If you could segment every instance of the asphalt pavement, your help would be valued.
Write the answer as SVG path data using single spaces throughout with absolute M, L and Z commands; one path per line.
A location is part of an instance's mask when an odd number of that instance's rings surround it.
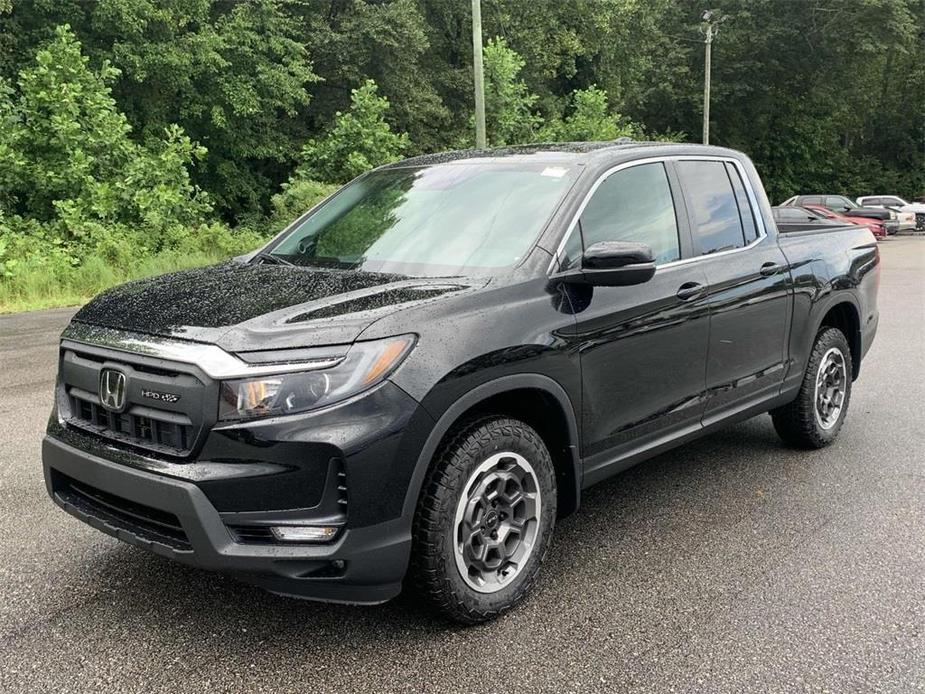
M 882 243 L 881 321 L 879 335 L 862 369 L 843 431 L 833 447 L 812 453 L 784 449 L 766 416 L 755 418 L 638 466 L 586 492 L 581 513 L 560 523 L 537 589 L 520 608 L 494 623 L 463 630 L 436 620 L 406 596 L 378 607 L 350 607 L 292 601 L 145 553 L 87 527 L 54 506 L 46 496 L 41 474 L 40 443 L 52 399 L 57 337 L 74 310 L 57 310 L 0 317 L 0 692 L 533 692 L 734 692 L 751 691 L 912 692 L 925 690 L 925 238 L 892 238 Z

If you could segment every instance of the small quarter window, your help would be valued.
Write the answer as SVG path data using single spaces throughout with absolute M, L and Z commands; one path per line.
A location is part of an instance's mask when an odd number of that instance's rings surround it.
M 758 238 L 758 233 L 754 213 L 747 195 L 742 179 L 738 170 L 732 163 L 726 162 L 726 168 L 736 197 L 746 245 L 751 243 Z

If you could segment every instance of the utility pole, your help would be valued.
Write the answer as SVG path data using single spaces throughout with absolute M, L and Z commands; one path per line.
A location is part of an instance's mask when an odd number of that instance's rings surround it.
M 720 25 L 729 19 L 728 15 L 717 17 L 717 10 L 703 10 L 701 17 L 702 22 L 700 28 L 705 37 L 704 99 L 703 106 L 703 144 L 709 144 L 710 111 L 712 43 Z
M 480 0 L 472 0 L 472 28 L 475 110 L 476 148 L 486 148 L 486 133 L 483 66 L 482 53 L 482 37 Z
M 713 24 L 707 23 L 705 31 L 705 62 L 704 85 L 703 120 L 703 131 L 702 140 L 705 145 L 709 145 L 710 105 L 711 75 L 711 53 L 713 37 Z

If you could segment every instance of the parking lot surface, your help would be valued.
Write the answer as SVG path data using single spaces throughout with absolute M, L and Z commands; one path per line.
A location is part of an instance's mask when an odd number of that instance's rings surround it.
M 525 605 L 496 622 L 464 630 L 436 620 L 405 596 L 383 606 L 362 608 L 292 601 L 145 553 L 91 529 L 56 508 L 46 496 L 41 473 L 40 444 L 53 392 L 57 337 L 73 311 L 59 310 L 0 317 L 0 691 L 237 692 L 556 692 L 925 691 L 925 238 L 901 238 L 883 242 L 880 333 L 855 385 L 847 421 L 837 443 L 824 451 L 804 452 L 784 449 L 764 415 L 642 464 L 586 492 L 581 513 L 560 523 L 539 584 Z

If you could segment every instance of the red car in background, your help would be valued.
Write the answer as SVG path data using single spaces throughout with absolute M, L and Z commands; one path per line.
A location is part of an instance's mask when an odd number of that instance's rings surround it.
M 868 227 L 877 239 L 887 238 L 887 231 L 884 224 L 880 221 L 867 217 L 861 217 L 845 215 L 837 213 L 822 205 L 805 204 L 802 206 L 824 217 L 831 220 L 847 224 L 853 224 Z

